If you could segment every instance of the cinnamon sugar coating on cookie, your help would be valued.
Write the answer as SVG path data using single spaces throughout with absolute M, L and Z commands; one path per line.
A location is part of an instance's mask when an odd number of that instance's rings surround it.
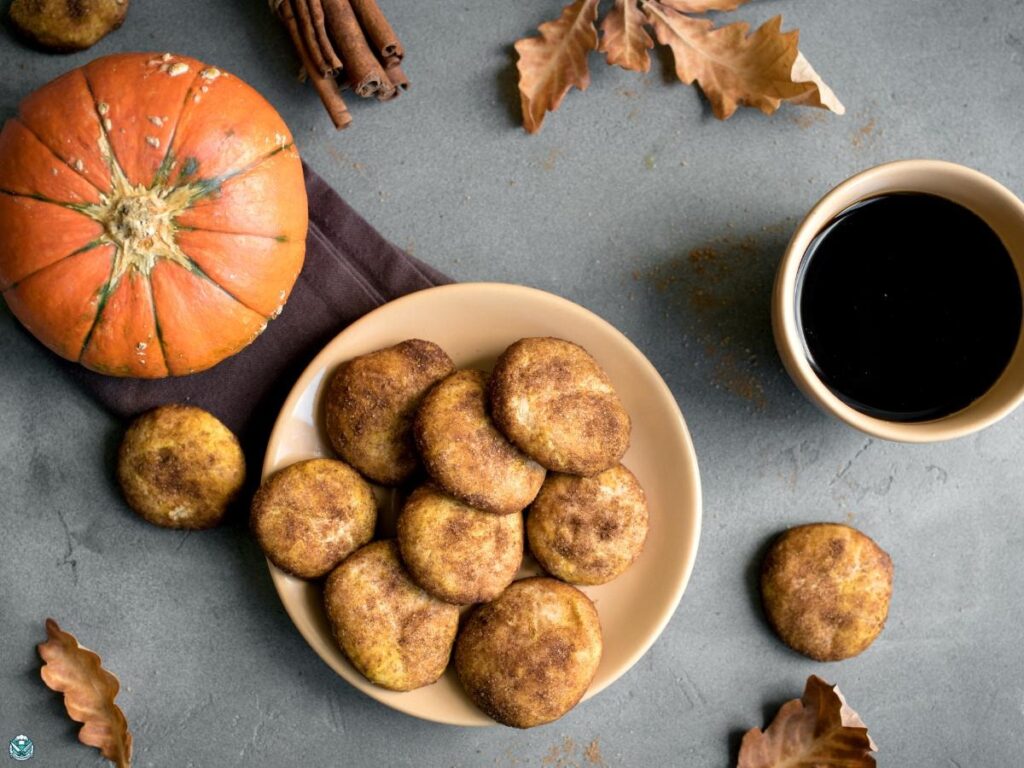
M 442 349 L 432 342 L 414 339 L 355 358 L 341 365 L 330 378 L 324 397 L 327 435 L 333 448 L 339 456 L 369 479 L 383 485 L 398 485 L 408 479 L 418 466 L 412 433 L 413 418 L 422 398 L 431 387 L 454 370 L 453 362 Z
M 324 598 L 328 619 L 338 644 L 355 667 L 372 682 L 382 687 L 398 691 L 408 691 L 433 683 L 441 676 L 447 666 L 458 626 L 459 608 L 431 596 L 413 583 L 400 560 L 398 547 L 394 540 L 384 540 L 367 545 L 349 557 L 332 572 L 325 585 Z
M 782 533 L 769 550 L 762 564 L 761 587 L 764 608 L 769 621 L 782 640 L 794 650 L 819 661 L 836 661 L 858 655 L 872 643 L 882 630 L 887 617 L 893 582 L 893 565 L 889 555 L 864 533 L 845 525 L 820 523 L 795 527 Z
M 476 509 L 430 485 L 417 488 L 407 499 L 397 522 L 398 541 L 403 561 L 415 582 L 428 592 L 448 602 L 462 604 L 485 602 L 494 599 L 513 581 L 522 563 L 524 548 L 523 520 L 521 514 L 497 515 Z
M 519 728 L 528 728 L 556 720 L 573 708 L 580 700 L 593 680 L 602 655 L 603 641 L 597 611 L 588 597 L 573 586 L 549 578 L 530 578 L 515 582 L 497 599 L 478 608 L 467 621 L 457 640 L 455 654 L 456 669 L 466 693 L 487 714 L 500 723 Z
M 440 381 L 425 397 L 416 415 L 415 426 L 416 443 L 426 469 L 436 483 L 449 493 L 479 509 L 499 514 L 519 513 L 534 499 L 545 477 L 546 470 L 508 441 L 494 425 L 487 410 L 487 374 L 477 370 L 461 370 Z
M 631 422 L 607 375 L 588 352 L 574 343 L 561 339 L 545 337 L 523 339 L 513 344 L 499 357 L 492 375 L 490 390 L 492 417 L 503 433 L 523 451 L 549 470 L 587 476 L 595 475 L 617 464 L 629 446 Z

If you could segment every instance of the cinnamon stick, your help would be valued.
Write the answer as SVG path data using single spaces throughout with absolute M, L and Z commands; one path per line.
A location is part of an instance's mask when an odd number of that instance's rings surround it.
M 283 0 L 277 9 L 288 31 L 305 70 L 329 114 L 335 127 L 340 130 L 348 126 L 352 121 L 335 79 L 325 75 L 316 68 L 308 51 L 297 21 L 294 4 L 303 0 Z
M 393 58 L 386 63 L 385 72 L 396 91 L 396 96 L 399 89 L 403 90 L 408 90 L 409 86 L 409 81 L 397 58 Z
M 322 74 L 327 74 L 330 68 L 325 59 L 318 43 L 310 12 L 309 3 L 304 0 L 294 0 L 294 13 L 305 48 L 310 57 L 316 71 Z
M 362 97 L 376 96 L 392 88 L 391 84 L 382 66 L 368 44 L 357 17 L 349 0 L 322 0 L 325 13 L 325 19 L 329 37 L 341 59 L 349 82 L 356 94 Z
M 366 36 L 373 45 L 378 56 L 383 60 L 394 58 L 401 60 L 404 56 L 404 49 L 396 34 L 375 0 L 351 0 L 351 4 L 363 28 L 366 32 Z
M 323 65 L 320 72 L 325 75 L 335 75 L 342 70 L 342 64 L 329 38 L 326 28 L 325 17 L 322 0 L 300 0 L 299 5 L 305 7 L 309 16 L 315 38 L 316 47 L 320 54 Z

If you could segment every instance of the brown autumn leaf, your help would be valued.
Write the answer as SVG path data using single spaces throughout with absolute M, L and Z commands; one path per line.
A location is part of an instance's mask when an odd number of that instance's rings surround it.
M 661 0 L 662 4 L 680 12 L 691 13 L 703 13 L 711 11 L 717 11 L 722 12 L 735 10 L 750 1 L 748 0 Z
M 82 743 L 96 748 L 118 768 L 130 768 L 132 741 L 125 716 L 114 701 L 120 687 L 117 678 L 103 668 L 99 656 L 87 649 L 80 646 L 74 636 L 62 630 L 53 619 L 47 618 L 46 623 L 47 640 L 36 647 L 44 663 L 40 673 L 45 684 L 52 690 L 63 693 L 65 707 L 72 720 L 84 724 L 79 733 L 79 739 Z
M 564 8 L 560 19 L 539 25 L 540 36 L 518 40 L 514 45 L 519 57 L 517 64 L 524 126 L 530 134 L 540 130 L 546 112 L 556 110 L 571 87 L 575 86 L 581 90 L 586 90 L 590 80 L 587 57 L 597 46 L 598 38 L 595 23 L 599 0 L 576 0 Z
M 785 702 L 767 729 L 753 728 L 745 734 L 742 740 L 737 768 L 875 768 L 877 761 L 868 753 L 878 751 L 864 723 L 846 702 L 838 688 L 813 675 L 808 678 L 803 697 Z
M 827 109 L 840 115 L 845 113 L 845 108 L 828 85 L 821 78 L 812 67 L 802 53 L 798 54 L 792 70 L 792 78 L 798 82 L 813 82 L 817 87 L 809 90 L 801 96 L 789 99 L 790 103 Z
M 841 115 L 846 110 L 797 50 L 799 31 L 781 32 L 781 16 L 775 16 L 748 36 L 749 26 L 743 21 L 716 28 L 711 20 L 689 17 L 656 0 L 645 0 L 644 9 L 660 43 L 668 45 L 673 51 L 677 76 L 686 84 L 698 83 L 711 104 L 716 117 L 727 120 L 741 104 L 756 107 L 766 114 L 774 113 L 783 101 L 827 108 Z
M 615 0 L 613 8 L 607 13 L 601 25 L 601 38 L 599 50 L 606 53 L 608 65 L 617 65 L 628 70 L 648 72 L 650 68 L 650 57 L 648 51 L 655 45 L 646 28 L 646 19 L 636 0 Z

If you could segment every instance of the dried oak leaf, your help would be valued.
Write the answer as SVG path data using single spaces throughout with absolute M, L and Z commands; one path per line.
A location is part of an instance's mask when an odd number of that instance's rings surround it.
M 648 51 L 655 45 L 646 28 L 647 21 L 636 0 L 615 0 L 614 7 L 607 14 L 601 23 L 601 36 L 599 51 L 606 53 L 608 65 L 617 65 L 628 70 L 648 72 L 651 64 Z
M 661 4 L 678 11 L 688 13 L 703 13 L 711 11 L 717 11 L 722 12 L 735 10 L 750 1 L 748 0 L 661 0 Z
M 845 113 L 845 108 L 828 85 L 821 78 L 812 67 L 802 53 L 798 53 L 796 60 L 793 65 L 791 76 L 796 82 L 812 82 L 818 87 L 808 90 L 805 94 L 788 100 L 790 103 L 827 109 L 840 115 Z
M 36 647 L 44 663 L 40 673 L 45 684 L 52 690 L 63 693 L 65 707 L 72 720 L 84 724 L 79 733 L 79 739 L 82 743 L 96 748 L 118 768 L 130 767 L 132 740 L 125 716 L 114 701 L 120 687 L 117 678 L 102 667 L 100 658 L 93 652 L 80 646 L 74 636 L 62 630 L 53 619 L 47 618 L 46 623 L 47 640 Z
M 590 80 L 587 57 L 597 46 L 598 38 L 595 23 L 599 0 L 577 0 L 564 8 L 559 19 L 541 24 L 539 28 L 540 36 L 522 39 L 514 44 L 519 57 L 517 64 L 524 126 L 530 134 L 539 131 L 546 112 L 557 110 L 571 86 L 586 90 Z
M 774 113 L 784 101 L 825 108 L 842 115 L 846 110 L 831 90 L 827 88 L 798 50 L 798 30 L 781 33 L 781 16 L 775 16 L 748 36 L 749 26 L 743 21 L 716 28 L 711 20 L 689 17 L 656 0 L 645 0 L 643 8 L 659 42 L 669 46 L 673 52 L 677 77 L 686 84 L 698 83 L 711 104 L 716 118 L 727 119 L 742 104 L 756 107 L 766 114 Z
M 877 761 L 868 753 L 878 751 L 864 723 L 846 702 L 838 688 L 813 675 L 808 678 L 803 697 L 786 702 L 766 730 L 754 728 L 745 734 L 742 740 L 737 768 L 875 768 Z

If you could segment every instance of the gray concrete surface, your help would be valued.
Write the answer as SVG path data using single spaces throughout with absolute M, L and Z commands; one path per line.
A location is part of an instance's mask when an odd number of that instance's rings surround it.
M 739 733 L 769 717 L 813 672 L 839 684 L 873 730 L 883 767 L 970 768 L 1024 765 L 1024 565 L 1024 412 L 958 443 L 916 447 L 873 441 L 821 415 L 794 390 L 773 352 L 767 314 L 773 269 L 795 220 L 830 186 L 859 169 L 893 158 L 928 156 L 965 162 L 1024 193 L 1024 4 L 1019 0 L 836 3 L 761 0 L 740 13 L 753 23 L 778 13 L 801 30 L 802 50 L 849 107 L 845 117 L 788 108 L 771 118 L 745 111 L 720 124 L 692 88 L 606 68 L 595 55 L 591 90 L 572 94 L 536 138 L 520 131 L 510 45 L 560 9 L 561 0 L 502 2 L 382 0 L 407 45 L 412 91 L 394 104 L 353 104 L 354 127 L 333 134 L 312 91 L 295 85 L 292 53 L 260 0 L 136 0 L 124 28 L 87 53 L 60 58 L 27 51 L 0 35 L 0 115 L 10 115 L 23 94 L 94 55 L 128 49 L 180 50 L 229 69 L 259 87 L 290 121 L 305 157 L 390 239 L 459 279 L 523 282 L 559 293 L 594 310 L 627 333 L 659 368 L 676 394 L 697 444 L 705 490 L 705 525 L 694 578 L 660 642 L 618 683 L 556 724 L 523 733 L 505 729 L 462 730 L 416 721 L 380 706 L 333 675 L 304 643 L 276 600 L 261 557 L 241 525 L 191 535 L 154 529 L 127 512 L 111 480 L 110 457 L 122 427 L 60 376 L 47 355 L 0 310 L 0 742 L 24 732 L 36 741 L 36 766 L 98 766 L 96 752 L 77 744 L 58 698 L 39 683 L 36 653 L 44 617 L 53 615 L 103 656 L 125 685 L 120 701 L 134 728 L 138 766 L 589 766 L 584 752 L 595 741 L 607 766 L 723 766 L 735 763 Z M 785 526 L 813 520 L 852 522 L 876 538 L 894 557 L 897 579 L 888 627 L 860 659 L 819 665 L 790 652 L 771 634 L 760 612 L 751 577 L 766 540 Z

